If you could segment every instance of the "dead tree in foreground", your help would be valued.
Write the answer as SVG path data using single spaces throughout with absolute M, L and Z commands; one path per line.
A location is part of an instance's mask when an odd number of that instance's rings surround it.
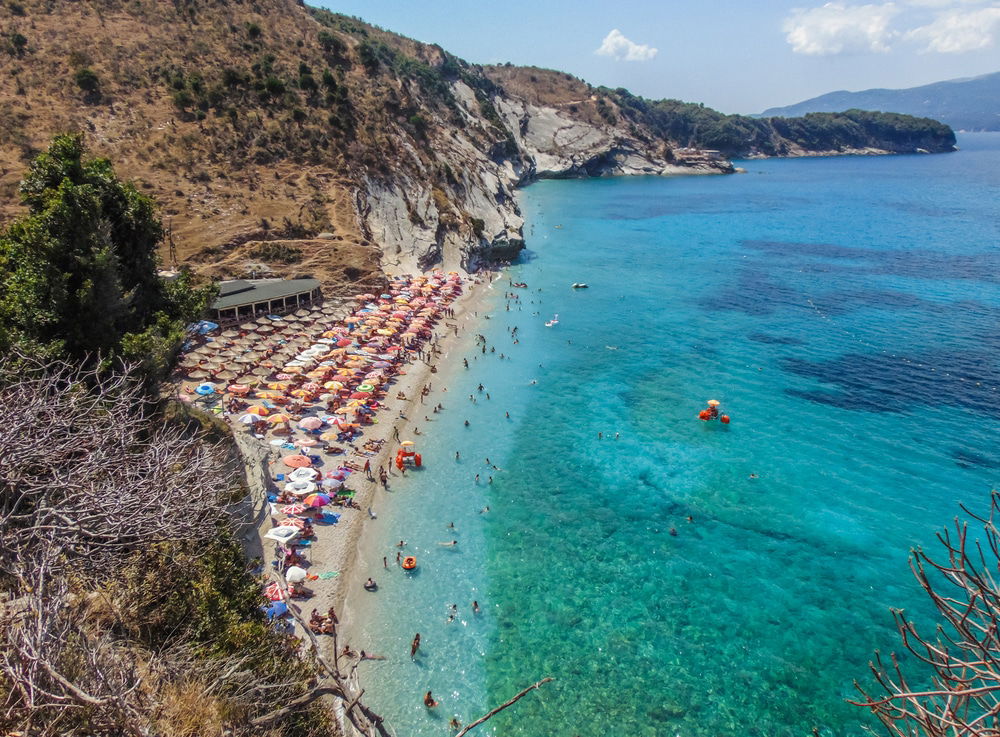
M 962 506 L 963 511 L 983 528 L 983 537 L 970 539 L 968 520 L 955 519 L 953 530 L 946 529 L 937 535 L 947 554 L 937 561 L 920 548 L 911 551 L 910 569 L 943 618 L 932 637 L 920 632 L 903 610 L 892 610 L 904 647 L 916 662 L 902 663 L 893 652 L 887 662 L 878 651 L 870 667 L 882 691 L 876 694 L 854 682 L 863 699 L 854 703 L 872 710 L 891 734 L 901 737 L 997 737 L 1000 733 L 1000 593 L 997 576 L 1000 571 L 1000 492 L 992 491 L 989 515 L 981 517 Z

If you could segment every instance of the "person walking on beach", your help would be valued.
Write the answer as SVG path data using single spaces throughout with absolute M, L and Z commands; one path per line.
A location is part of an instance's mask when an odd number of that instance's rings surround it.
M 419 631 L 413 639 L 411 645 L 411 658 L 415 657 L 415 655 L 418 650 L 420 646 L 421 638 Z
M 364 466 L 364 471 L 368 480 L 373 480 L 373 477 L 371 469 L 371 464 L 370 459 L 366 459 Z

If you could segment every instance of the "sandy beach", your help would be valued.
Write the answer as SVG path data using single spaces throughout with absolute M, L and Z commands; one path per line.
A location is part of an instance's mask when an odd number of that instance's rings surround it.
M 372 478 L 355 471 L 345 485 L 354 493 L 355 507 L 335 508 L 339 518 L 336 524 L 315 526 L 316 537 L 306 549 L 309 574 L 320 577 L 307 582 L 314 595 L 310 599 L 290 601 L 307 619 L 313 608 L 324 614 L 332 607 L 340 619 L 336 640 L 341 648 L 353 638 L 362 622 L 350 609 L 350 594 L 362 590 L 365 577 L 356 563 L 368 525 L 378 524 L 378 511 L 391 503 L 391 487 L 403 477 L 392 462 L 401 440 L 421 440 L 413 431 L 442 399 L 442 386 L 436 382 L 436 367 L 450 359 L 458 345 L 469 336 L 482 317 L 477 315 L 486 300 L 497 274 L 484 272 L 467 279 L 463 294 L 449 306 L 453 315 L 440 319 L 431 338 L 424 345 L 425 359 L 414 357 L 386 387 L 386 395 L 373 423 L 365 426 L 363 435 L 348 446 L 345 455 L 323 457 L 328 465 L 352 464 L 361 467 L 370 461 Z M 262 499 L 279 488 L 278 475 L 288 473 L 280 458 L 289 451 L 271 445 L 266 437 L 256 437 L 239 424 L 233 424 L 246 464 L 248 480 L 255 496 Z M 265 565 L 266 577 L 276 543 L 263 537 L 277 524 L 280 506 L 263 501 L 257 534 Z M 327 657 L 337 658 L 332 639 L 320 637 Z M 383 489 L 378 477 L 380 468 L 386 468 L 390 490 Z M 363 449 L 368 441 L 382 441 L 378 452 Z M 347 672 L 352 658 L 339 658 L 340 667 Z M 429 387 L 427 398 L 422 397 L 424 387 Z M 260 468 L 266 470 L 266 478 L 261 478 Z

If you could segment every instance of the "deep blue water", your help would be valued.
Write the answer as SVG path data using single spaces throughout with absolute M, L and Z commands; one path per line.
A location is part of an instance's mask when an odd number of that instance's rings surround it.
M 365 645 L 389 659 L 361 666 L 364 686 L 401 736 L 447 734 L 451 715 L 467 722 L 543 675 L 557 678 L 482 729 L 507 736 L 687 735 L 859 735 L 867 716 L 847 702 L 874 649 L 892 650 L 897 641 L 888 607 L 904 607 L 920 618 L 931 614 L 906 566 L 911 545 L 934 546 L 934 534 L 966 504 L 983 507 L 1000 471 L 1000 135 L 963 135 L 959 153 L 934 156 L 749 161 L 746 174 L 725 177 L 647 178 L 540 182 L 522 192 L 530 248 L 509 276 L 530 286 L 506 309 L 507 280 L 498 283 L 484 334 L 496 354 L 466 343 L 434 385 L 445 411 L 423 425 L 425 472 L 395 483 L 391 507 L 370 534 L 369 564 L 383 585 L 365 616 Z M 417 576 L 382 570 L 382 558 L 402 538 L 422 562 Z M 698 421 L 696 414 L 713 397 L 734 420 L 728 428 Z M 415 630 L 424 638 L 420 656 L 411 663 L 408 644 Z M 431 713 L 419 701 L 429 688 L 443 704 Z M 460 616 L 448 623 L 451 602 L 459 603 Z M 455 537 L 455 549 L 435 545 Z

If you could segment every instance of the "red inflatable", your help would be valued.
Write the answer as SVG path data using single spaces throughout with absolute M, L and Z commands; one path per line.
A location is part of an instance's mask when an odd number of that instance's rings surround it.
M 698 416 L 700 420 L 706 421 L 710 419 L 710 414 L 709 410 L 705 409 L 700 412 Z
M 721 423 L 725 424 L 729 424 L 730 423 L 730 419 L 728 415 L 721 415 L 720 419 L 719 417 Z

